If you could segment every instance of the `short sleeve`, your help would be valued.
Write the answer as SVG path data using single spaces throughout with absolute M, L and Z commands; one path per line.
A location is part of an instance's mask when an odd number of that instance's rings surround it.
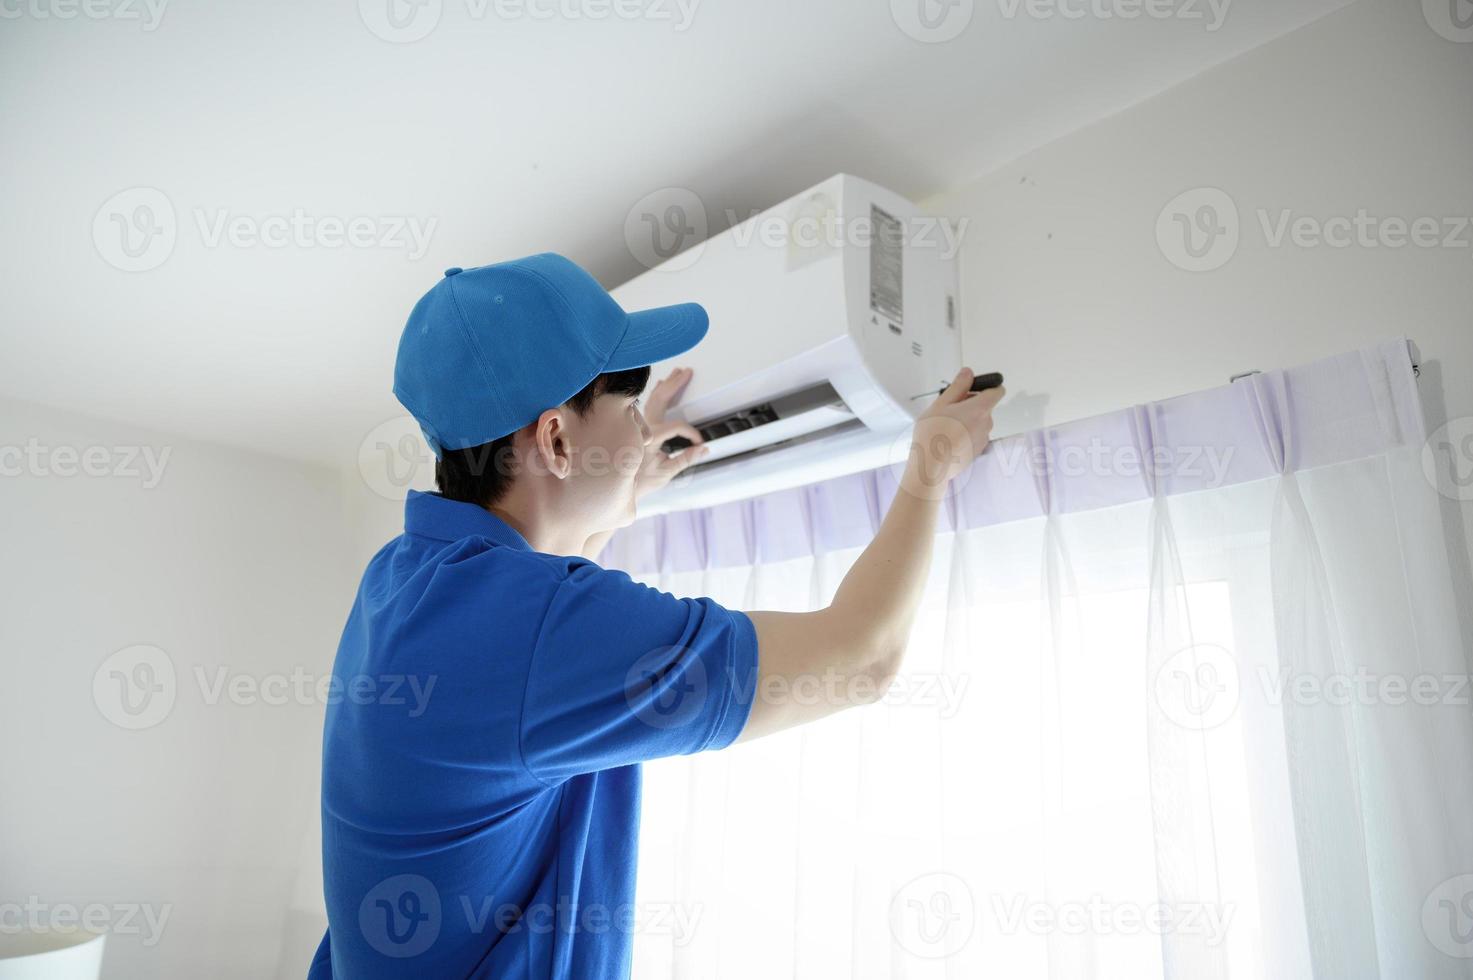
M 536 778 L 550 783 L 576 775 L 670 756 L 726 747 L 739 735 L 749 715 L 757 678 L 758 644 L 754 626 L 747 614 L 726 608 L 708 598 L 681 598 L 632 580 L 626 573 L 590 564 L 576 565 L 549 604 L 529 664 L 520 730 L 524 763 Z

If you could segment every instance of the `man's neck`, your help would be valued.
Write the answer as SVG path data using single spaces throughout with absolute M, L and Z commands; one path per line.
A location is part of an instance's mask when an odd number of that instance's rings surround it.
M 551 514 L 527 501 L 513 499 L 509 494 L 507 499 L 489 507 L 489 511 L 519 533 L 535 551 L 557 555 L 582 555 L 590 536 L 587 530 L 568 527 L 566 523 L 553 520 Z

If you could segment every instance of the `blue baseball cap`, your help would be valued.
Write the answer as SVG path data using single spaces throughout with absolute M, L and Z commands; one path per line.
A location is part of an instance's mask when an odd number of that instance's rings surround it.
M 395 368 L 393 393 L 419 424 L 435 455 L 491 442 L 535 421 L 544 410 L 564 403 L 600 374 L 653 364 L 693 348 L 708 332 L 708 315 L 700 305 L 691 302 L 627 314 L 590 274 L 562 255 L 547 253 L 471 269 L 453 268 L 415 304 L 401 338 Z

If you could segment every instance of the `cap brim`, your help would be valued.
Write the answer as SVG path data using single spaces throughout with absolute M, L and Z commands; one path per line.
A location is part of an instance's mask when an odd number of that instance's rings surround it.
M 604 367 L 603 372 L 619 371 L 653 364 L 678 355 L 696 346 L 706 335 L 709 324 L 708 316 L 703 307 L 695 303 L 685 303 L 626 314 L 629 326 Z

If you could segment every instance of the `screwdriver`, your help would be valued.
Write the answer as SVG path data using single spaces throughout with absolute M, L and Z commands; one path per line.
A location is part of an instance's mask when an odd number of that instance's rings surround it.
M 976 376 L 970 386 L 970 391 L 979 392 L 999 387 L 1003 384 L 1004 378 L 1001 373 L 995 372 Z M 938 396 L 950 386 L 950 382 L 943 382 L 940 388 L 934 392 L 927 391 L 912 397 L 911 400 L 928 396 Z

